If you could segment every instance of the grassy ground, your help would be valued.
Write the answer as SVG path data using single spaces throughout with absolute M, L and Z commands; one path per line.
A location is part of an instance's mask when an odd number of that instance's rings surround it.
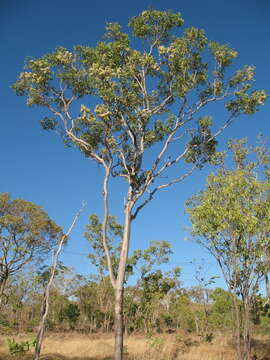
M 228 340 L 224 337 L 216 337 L 211 344 L 205 343 L 199 343 L 198 340 L 178 335 L 170 334 L 172 335 L 155 335 L 150 338 L 140 335 L 131 336 L 126 338 L 125 343 L 126 359 L 129 360 L 235 360 L 236 356 Z M 60 334 L 56 333 L 47 335 L 42 350 L 41 360 L 109 360 L 113 359 L 113 335 L 92 335 L 68 334 Z M 28 360 L 32 359 L 31 353 L 15 357 L 8 354 L 7 341 L 7 336 L 0 336 L 0 360 L 7 360 L 11 359 Z M 270 346 L 266 339 L 261 338 L 255 342 L 255 350 L 258 360 L 270 360 Z M 14 337 L 16 341 L 29 340 L 32 336 L 21 336 Z

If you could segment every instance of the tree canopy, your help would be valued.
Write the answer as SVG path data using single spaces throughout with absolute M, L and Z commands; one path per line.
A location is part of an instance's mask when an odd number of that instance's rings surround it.
M 187 210 L 192 223 L 192 233 L 200 244 L 207 248 L 217 261 L 223 273 L 228 289 L 232 296 L 234 306 L 235 328 L 237 332 L 238 359 L 251 359 L 250 321 L 252 307 L 256 299 L 255 297 L 259 289 L 260 280 L 269 272 L 270 218 L 270 177 L 269 167 L 270 161 L 268 149 L 264 145 L 250 149 L 245 146 L 245 139 L 236 141 L 230 141 L 228 145 L 233 155 L 234 167 L 222 164 L 216 174 L 212 174 L 208 177 L 206 188 L 189 200 Z
M 207 187 L 197 195 L 193 196 L 188 203 L 187 211 L 192 223 L 192 234 L 197 238 L 198 242 L 205 246 L 214 255 L 221 265 L 225 275 L 231 281 L 235 275 L 235 269 L 232 265 L 232 257 L 237 257 L 237 285 L 241 294 L 242 277 L 247 276 L 251 281 L 253 272 L 261 275 L 264 271 L 265 259 L 263 255 L 269 244 L 270 222 L 270 209 L 269 192 L 270 188 L 269 175 L 269 156 L 264 148 L 258 147 L 254 149 L 257 159 L 249 157 L 253 151 L 244 146 L 246 140 L 230 141 L 228 146 L 232 151 L 235 165 L 232 169 L 222 165 L 216 174 L 211 174 L 207 180 Z
M 105 163 L 113 169 L 112 175 L 127 178 L 133 189 L 133 196 L 137 197 L 148 187 L 171 165 L 184 158 L 189 162 L 201 165 L 208 160 L 215 148 L 215 143 L 211 116 L 205 115 L 200 117 L 196 114 L 210 103 L 224 99 L 229 118 L 215 130 L 218 132 L 240 114 L 251 114 L 257 111 L 267 97 L 265 91 L 251 90 L 254 74 L 254 67 L 248 66 L 229 75 L 227 70 L 237 56 L 237 52 L 228 46 L 208 40 L 203 30 L 192 27 L 180 33 L 179 29 L 183 24 L 182 14 L 153 10 L 146 10 L 129 21 L 130 33 L 123 32 L 120 25 L 116 23 L 107 24 L 105 40 L 92 47 L 79 45 L 74 47 L 73 51 L 60 47 L 51 53 L 36 59 L 29 58 L 26 62 L 26 71 L 22 72 L 13 87 L 18 95 L 26 95 L 28 106 L 38 105 L 48 108 L 51 114 L 40 121 L 45 130 L 54 129 L 60 132 L 67 144 L 73 143 L 89 157 L 101 163 Z M 183 132 L 188 143 L 175 158 L 162 162 L 162 158 L 178 132 Z M 164 141 L 166 145 L 164 151 L 160 153 L 148 171 L 144 170 L 143 160 L 144 152 L 155 144 Z M 132 41 L 138 37 L 141 41 L 141 46 L 132 45 Z M 191 132 L 185 129 L 195 119 Z M 75 105 L 78 100 L 80 109 Z
M 6 282 L 9 277 L 15 274 L 19 271 L 28 263 L 34 260 L 41 259 L 57 242 L 62 230 L 56 223 L 52 221 L 44 210 L 39 206 L 22 199 L 11 200 L 10 195 L 3 192 L 0 196 L 0 280 L 1 290 L 0 295 L 3 295 L 4 287 Z

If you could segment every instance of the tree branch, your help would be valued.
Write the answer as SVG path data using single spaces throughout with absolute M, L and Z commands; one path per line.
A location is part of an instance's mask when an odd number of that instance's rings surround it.
M 113 271 L 113 269 L 111 257 L 107 241 L 107 230 L 109 218 L 109 214 L 108 195 L 108 182 L 111 170 L 111 163 L 110 165 L 105 167 L 105 173 L 103 185 L 103 190 L 104 210 L 104 215 L 102 227 L 102 240 L 108 266 L 109 274 L 112 285 L 115 289 L 116 280 Z
M 184 180 L 184 179 L 192 174 L 196 167 L 197 166 L 193 166 L 191 170 L 181 176 L 177 178 L 176 178 L 170 182 L 165 184 L 162 184 L 154 188 L 153 190 L 149 191 L 149 195 L 148 196 L 141 205 L 139 205 L 132 216 L 132 220 L 134 220 L 143 207 L 149 203 L 153 198 L 156 192 L 160 190 L 171 186 Z

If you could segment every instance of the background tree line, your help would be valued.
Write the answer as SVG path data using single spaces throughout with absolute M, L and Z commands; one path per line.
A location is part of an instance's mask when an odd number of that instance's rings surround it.
M 228 292 L 220 288 L 205 288 L 199 285 L 188 288 L 181 287 L 179 283 L 179 276 L 176 272 L 166 273 L 159 269 L 150 273 L 144 279 L 140 279 L 133 285 L 127 286 L 125 294 L 124 309 L 124 320 L 126 334 L 139 333 L 152 334 L 158 332 L 175 332 L 180 330 L 186 333 L 198 335 L 202 341 L 211 341 L 212 336 L 217 333 L 229 333 L 234 327 L 232 316 L 232 302 Z M 73 272 L 69 269 L 61 266 L 58 271 L 50 297 L 50 308 L 46 325 L 47 331 L 78 331 L 86 333 L 107 332 L 112 332 L 114 328 L 113 291 L 107 276 L 101 279 L 87 279 Z M 15 282 L 8 285 L 7 298 L 0 316 L 1 333 L 10 334 L 17 332 L 35 332 L 40 320 L 40 309 L 43 301 L 44 283 L 46 272 L 42 272 L 38 277 L 34 276 L 32 271 L 26 271 L 17 278 Z M 257 295 L 250 312 L 252 323 L 258 333 L 267 333 L 270 327 L 269 322 L 270 313 L 267 298 Z M 239 307 L 244 305 L 239 299 Z
M 194 286 L 186 288 L 181 285 L 181 268 L 173 268 L 169 271 L 164 271 L 164 264 L 169 263 L 172 252 L 170 244 L 165 241 L 151 243 L 145 251 L 137 250 L 132 253 L 128 260 L 126 275 L 126 288 L 124 302 L 124 326 L 126 334 L 139 333 L 151 334 L 158 332 L 172 332 L 181 331 L 199 336 L 202 341 L 211 341 L 215 333 L 228 333 L 234 330 L 235 324 L 233 316 L 233 301 L 229 291 L 214 287 L 216 275 L 209 278 L 205 275 L 203 263 L 198 265 L 194 262 Z M 96 215 L 90 215 L 84 238 L 91 244 L 93 250 L 89 255 L 89 260 L 97 267 L 96 275 L 86 277 L 78 274 L 63 264 L 59 262 L 50 295 L 50 307 L 45 328 L 50 331 L 78 331 L 87 333 L 110 332 L 114 331 L 114 294 L 109 277 L 103 249 L 100 245 L 102 227 Z M 10 278 L 6 285 L 2 303 L 2 310 L 0 316 L 0 325 L 2 333 L 26 332 L 35 332 L 39 322 L 44 293 L 50 274 L 50 265 L 39 266 L 33 261 L 30 265 L 26 265 L 16 276 Z M 269 329 L 270 308 L 268 299 L 255 290 L 249 310 L 251 325 L 258 332 L 267 333 Z M 117 222 L 115 217 L 111 216 L 108 242 L 114 251 L 116 262 L 119 255 L 119 249 L 113 248 L 113 244 L 117 237 L 121 235 L 122 228 Z M 244 300 L 238 295 L 237 300 L 240 310 L 244 309 Z

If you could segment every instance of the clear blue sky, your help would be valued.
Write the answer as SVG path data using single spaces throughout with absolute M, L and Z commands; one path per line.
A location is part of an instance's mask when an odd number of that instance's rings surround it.
M 89 213 L 102 213 L 101 183 L 102 169 L 83 157 L 78 151 L 64 148 L 62 142 L 56 135 L 42 131 L 38 122 L 41 117 L 41 110 L 37 108 L 26 108 L 25 99 L 15 96 L 9 87 L 16 79 L 18 73 L 23 70 L 24 60 L 27 56 L 40 56 L 60 45 L 71 49 L 76 44 L 80 44 L 93 46 L 103 37 L 105 22 L 118 22 L 125 27 L 129 18 L 149 7 L 164 10 L 180 11 L 185 19 L 185 27 L 193 26 L 203 28 L 209 38 L 229 45 L 239 52 L 237 63 L 240 67 L 246 64 L 256 65 L 257 88 L 270 89 L 269 73 L 270 59 L 269 41 L 270 37 L 270 2 L 266 0 L 184 0 L 180 1 L 172 0 L 138 1 L 130 2 L 122 0 L 106 1 L 86 0 L 48 0 L 44 1 L 28 0 L 1 0 L 0 7 L 1 73 L 0 86 L 1 119 L 0 124 L 0 149 L 1 163 L 0 192 L 10 192 L 13 198 L 23 198 L 41 205 L 55 221 L 66 229 L 69 225 L 82 200 L 86 200 L 88 204 L 78 223 L 63 257 L 63 261 L 68 265 L 73 265 L 78 272 L 89 275 L 93 270 L 85 257 L 77 254 L 89 252 L 88 245 L 82 236 Z M 184 214 L 184 203 L 187 198 L 201 189 L 210 170 L 209 168 L 195 174 L 183 183 L 159 194 L 149 206 L 143 211 L 134 224 L 131 248 L 145 248 L 151 240 L 167 240 L 172 243 L 174 251 L 171 266 L 181 265 L 183 272 L 182 278 L 185 285 L 191 285 L 194 271 L 188 262 L 195 258 L 205 258 L 209 266 L 209 275 L 215 274 L 215 266 L 212 259 L 197 245 L 184 241 L 187 234 L 182 229 L 188 225 L 187 218 Z M 252 144 L 260 131 L 269 136 L 269 101 L 261 112 L 252 117 L 243 117 L 224 133 L 220 146 L 230 137 L 248 137 Z M 115 184 L 111 198 L 111 213 L 119 215 L 123 200 L 119 194 L 119 185 Z

